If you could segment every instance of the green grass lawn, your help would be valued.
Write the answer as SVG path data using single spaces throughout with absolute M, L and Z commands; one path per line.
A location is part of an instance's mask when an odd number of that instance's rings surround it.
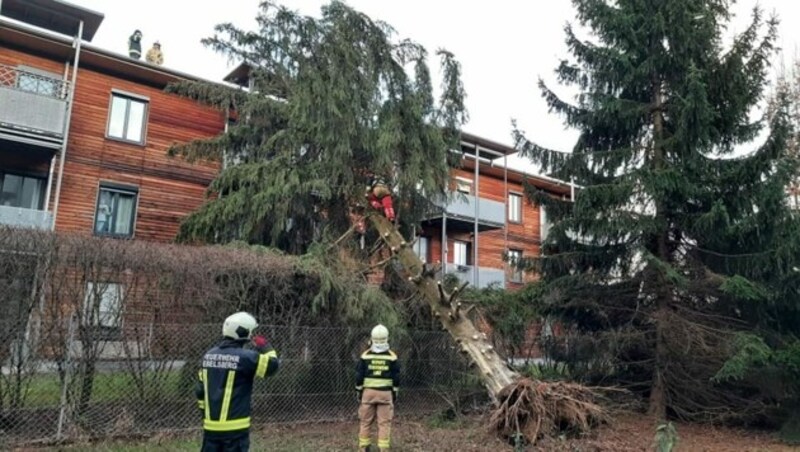
M 106 402 L 137 397 L 136 386 L 130 374 L 121 372 L 113 373 L 96 373 L 94 381 L 91 402 Z M 57 375 L 51 374 L 32 376 L 25 401 L 25 408 L 42 408 L 59 406 L 62 390 L 62 385 Z M 173 371 L 154 380 L 150 379 L 145 381 L 158 383 L 155 385 L 151 384 L 145 386 L 151 389 L 155 387 L 163 396 L 178 395 L 185 396 L 186 391 L 180 387 L 180 371 Z M 72 384 L 75 388 L 79 381 L 73 381 Z

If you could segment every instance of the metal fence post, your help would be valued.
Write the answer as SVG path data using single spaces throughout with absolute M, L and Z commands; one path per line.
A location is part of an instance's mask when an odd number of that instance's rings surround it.
M 64 363 L 64 378 L 62 384 L 60 399 L 60 405 L 57 430 L 56 437 L 57 441 L 61 441 L 63 436 L 63 429 L 66 416 L 67 404 L 67 391 L 70 374 L 71 362 L 71 357 L 76 326 L 75 317 L 74 315 L 70 317 L 68 333 L 68 338 L 66 346 L 66 355 Z

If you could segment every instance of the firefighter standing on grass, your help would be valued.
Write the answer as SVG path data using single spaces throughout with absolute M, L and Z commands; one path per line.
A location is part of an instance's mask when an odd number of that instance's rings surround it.
M 362 354 L 356 369 L 356 388 L 358 392 L 360 428 L 359 435 L 359 450 L 368 451 L 371 443 L 371 425 L 377 418 L 378 430 L 378 446 L 381 451 L 387 451 L 390 447 L 391 426 L 400 383 L 399 375 L 400 367 L 396 354 L 390 350 L 388 340 L 388 329 L 382 325 L 376 325 L 371 332 L 371 347 Z
M 263 336 L 251 336 L 257 325 L 256 318 L 245 312 L 238 312 L 228 317 L 223 324 L 223 339 L 204 354 L 195 390 L 199 407 L 204 413 L 203 425 L 204 429 L 202 452 L 247 452 L 249 448 L 249 435 L 252 389 L 254 377 L 264 378 L 273 375 L 278 371 L 279 361 L 275 351 Z

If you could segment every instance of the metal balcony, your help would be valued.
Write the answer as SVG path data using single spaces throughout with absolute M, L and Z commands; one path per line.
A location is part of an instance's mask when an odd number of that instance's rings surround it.
M 441 223 L 444 212 L 447 217 L 447 229 L 452 231 L 457 230 L 472 231 L 476 222 L 479 230 L 483 231 L 505 227 L 506 212 L 505 203 L 455 192 L 450 194 L 449 199 L 445 201 L 433 200 L 434 211 L 427 221 L 433 223 Z M 477 218 L 476 215 L 476 202 L 477 204 Z
M 29 228 L 46 230 L 50 230 L 53 220 L 52 213 L 40 210 L 5 206 L 0 206 L 0 225 L 24 228 Z
M 476 285 L 475 278 L 474 266 L 453 264 L 449 262 L 446 267 L 446 273 L 456 276 L 461 282 L 468 282 L 470 287 L 477 288 L 484 288 L 488 287 L 492 284 L 498 284 L 500 288 L 505 288 L 505 271 L 501 269 L 485 267 L 478 267 L 478 280 Z
M 35 72 L 6 65 L 0 65 L 0 139 L 57 149 L 63 141 L 69 82 L 51 77 Z

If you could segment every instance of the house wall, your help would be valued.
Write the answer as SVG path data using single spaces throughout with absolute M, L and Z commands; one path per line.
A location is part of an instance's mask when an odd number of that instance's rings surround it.
M 503 259 L 503 254 L 508 249 L 522 251 L 523 257 L 540 255 L 540 213 L 539 206 L 532 203 L 523 196 L 522 213 L 521 221 L 517 223 L 506 221 L 507 230 L 502 228 L 479 232 L 478 243 L 478 266 L 506 270 L 507 289 L 519 289 L 523 284 L 509 281 L 511 273 Z M 479 174 L 478 194 L 480 198 L 506 203 L 508 193 L 523 194 L 523 188 L 521 183 L 509 181 L 506 190 L 505 181 L 491 175 Z M 441 227 L 427 227 L 419 234 L 430 238 L 430 249 L 429 262 L 441 263 L 442 242 L 441 237 Z M 459 240 L 472 243 L 473 232 L 459 232 L 450 230 L 447 234 L 448 262 L 453 263 L 454 241 Z M 454 169 L 451 175 L 453 182 L 457 177 L 473 181 L 473 191 L 475 186 L 474 179 L 474 170 L 464 169 Z M 523 277 L 523 283 L 536 280 L 536 275 L 526 273 Z
M 160 88 L 130 81 L 89 68 L 79 68 L 59 206 L 55 230 L 93 234 L 95 213 L 100 182 L 109 182 L 137 188 L 138 194 L 134 238 L 152 241 L 171 241 L 176 235 L 180 222 L 190 213 L 202 205 L 206 188 L 220 168 L 216 163 L 189 164 L 181 158 L 171 158 L 166 155 L 169 145 L 216 136 L 224 130 L 224 114 L 188 99 L 166 93 Z M 148 99 L 144 144 L 123 142 L 106 136 L 112 90 L 118 90 Z M 64 73 L 64 63 L 6 48 L 0 48 L 0 63 L 15 66 L 21 64 L 59 74 Z M 51 199 L 55 201 L 55 180 Z

